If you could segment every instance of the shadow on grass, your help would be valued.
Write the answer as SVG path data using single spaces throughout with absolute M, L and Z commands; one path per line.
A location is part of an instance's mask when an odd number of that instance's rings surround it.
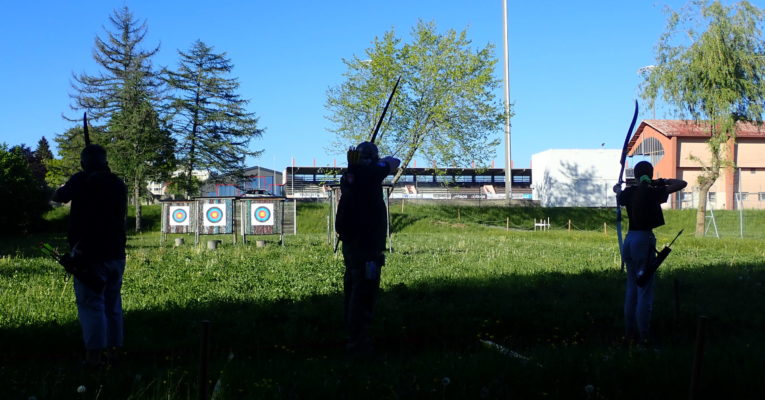
M 687 396 L 697 315 L 710 316 L 701 398 L 716 398 L 724 386 L 727 398 L 749 398 L 765 389 L 765 383 L 757 377 L 765 365 L 765 354 L 761 345 L 761 333 L 765 328 L 765 303 L 764 299 L 765 263 L 753 265 L 713 265 L 700 270 L 675 269 L 662 275 L 657 283 L 653 328 L 660 351 L 635 351 L 621 348 L 623 275 L 617 270 L 574 274 L 503 275 L 489 280 L 443 280 L 385 287 L 378 302 L 373 333 L 376 338 L 377 358 L 353 361 L 343 351 L 342 299 L 340 294 L 261 302 L 222 301 L 131 311 L 126 314 L 126 355 L 121 367 L 92 376 L 75 367 L 81 345 L 77 323 L 0 329 L 0 341 L 4 346 L 0 359 L 1 384 L 11 398 L 57 398 L 74 396 L 74 389 L 83 382 L 101 386 L 100 398 L 182 398 L 195 397 L 201 320 L 211 320 L 211 382 L 222 376 L 223 398 L 325 398 L 346 397 L 425 398 L 585 398 L 584 385 L 593 384 L 602 398 L 675 398 Z M 490 340 L 527 357 L 529 361 L 485 348 L 478 339 Z M 679 281 L 679 313 L 675 314 L 674 279 Z M 225 361 L 232 352 L 235 360 Z

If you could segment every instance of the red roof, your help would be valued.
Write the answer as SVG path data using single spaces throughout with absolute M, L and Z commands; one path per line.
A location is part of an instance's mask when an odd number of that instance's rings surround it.
M 641 135 L 646 126 L 650 126 L 657 131 L 667 137 L 697 137 L 701 138 L 710 136 L 707 124 L 700 124 L 690 120 L 672 120 L 648 119 L 641 122 L 635 134 L 630 141 L 628 148 L 631 149 Z M 747 122 L 738 122 L 736 129 L 736 138 L 765 138 L 765 126 Z

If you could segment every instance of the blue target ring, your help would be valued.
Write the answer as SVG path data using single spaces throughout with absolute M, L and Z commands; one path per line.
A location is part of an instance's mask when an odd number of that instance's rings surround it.
M 185 210 L 181 209 L 178 209 L 173 212 L 172 217 L 173 221 L 180 223 L 184 222 L 187 218 L 187 214 Z
M 256 208 L 255 212 L 254 213 L 255 219 L 259 222 L 264 222 L 268 221 L 271 217 L 271 213 L 269 209 L 266 207 L 261 206 L 261 207 Z
M 216 223 L 222 220 L 223 216 L 223 211 L 218 207 L 212 207 L 207 210 L 206 217 L 210 222 L 215 223 Z

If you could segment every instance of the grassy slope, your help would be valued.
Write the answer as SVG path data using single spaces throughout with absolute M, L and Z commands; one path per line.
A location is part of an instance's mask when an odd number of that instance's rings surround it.
M 598 229 L 610 210 L 483 209 L 461 209 L 458 222 L 455 208 L 411 207 L 393 213 L 395 253 L 388 255 L 374 330 L 382 360 L 351 365 L 342 355 L 342 263 L 325 244 L 326 212 L 319 204 L 300 208 L 298 237 L 287 237 L 287 246 L 234 246 L 226 243 L 218 253 L 189 247 L 158 247 L 158 234 L 131 235 L 124 294 L 127 317 L 127 360 L 123 367 L 97 378 L 87 378 L 70 368 L 79 353 L 79 332 L 70 284 L 54 263 L 32 255 L 29 237 L 9 251 L 7 241 L 0 253 L 17 255 L 0 259 L 0 343 L 14 343 L 0 355 L 0 379 L 12 398 L 68 397 L 78 384 L 99 381 L 105 384 L 101 398 L 119 398 L 129 392 L 136 398 L 194 398 L 199 320 L 212 319 L 214 379 L 223 374 L 224 398 L 337 397 L 371 392 L 383 397 L 486 398 L 584 398 L 584 385 L 595 385 L 598 398 L 674 398 L 686 395 L 697 315 L 711 316 L 703 384 L 706 396 L 715 396 L 717 388 L 727 387 L 726 396 L 744 398 L 765 390 L 765 383 L 756 379 L 765 364 L 760 337 L 765 327 L 762 284 L 765 280 L 765 254 L 759 241 L 683 237 L 660 274 L 653 322 L 661 353 L 620 350 L 622 280 L 613 232 L 508 232 L 471 222 L 516 218 L 518 226 L 541 210 L 559 221 L 574 217 L 586 227 Z M 484 348 L 478 339 L 490 339 L 533 359 L 528 363 Z M 660 242 L 693 216 L 668 213 L 668 228 L 659 232 Z M 676 321 L 672 282 L 679 281 L 680 306 Z M 230 363 L 224 363 L 230 351 L 236 355 Z M 647 382 L 634 377 L 651 376 Z

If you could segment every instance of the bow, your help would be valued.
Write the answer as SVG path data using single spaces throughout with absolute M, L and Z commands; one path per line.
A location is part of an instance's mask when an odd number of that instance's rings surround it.
M 88 113 L 84 112 L 83 117 L 83 126 L 84 138 L 85 146 L 89 146 L 91 144 L 90 141 L 88 126 L 87 119 L 87 114 Z
M 621 166 L 617 184 L 621 189 L 621 185 L 624 183 L 623 176 L 625 165 L 628 145 L 632 136 L 632 132 L 636 122 L 638 114 L 638 104 L 636 99 L 635 102 L 635 106 L 632 120 L 625 138 L 620 159 Z M 618 198 L 619 194 L 617 192 L 616 207 L 616 229 L 621 262 L 621 270 L 624 270 L 623 248 L 622 225 L 621 227 L 622 217 L 621 206 Z
M 374 143 L 378 132 L 380 128 L 386 114 L 388 108 L 396 91 L 402 77 L 399 77 L 388 99 L 380 117 L 376 125 L 371 137 L 369 141 L 370 143 Z

